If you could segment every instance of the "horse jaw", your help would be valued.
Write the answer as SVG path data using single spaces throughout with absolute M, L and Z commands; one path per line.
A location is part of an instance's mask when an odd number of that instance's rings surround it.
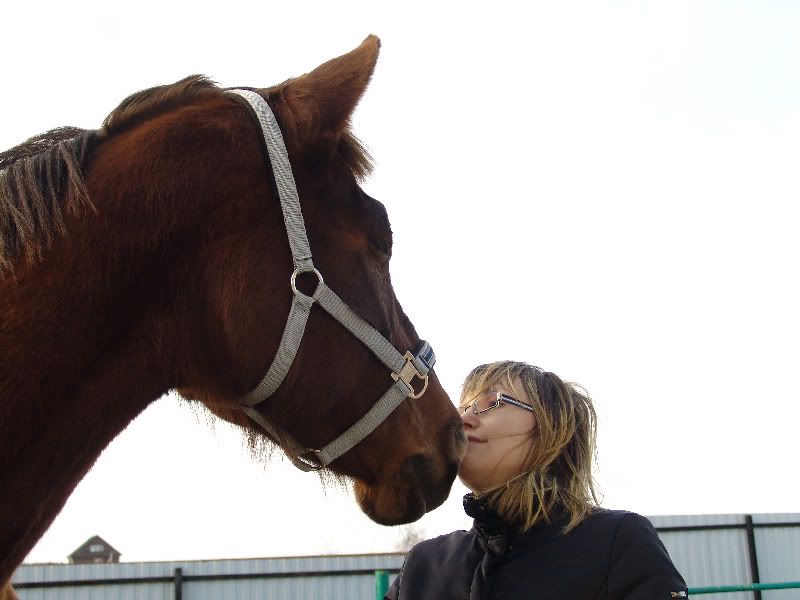
M 370 484 L 356 480 L 354 488 L 356 500 L 364 513 L 376 523 L 384 525 L 400 525 L 415 521 L 441 505 L 447 498 L 458 469 L 458 463 L 452 463 L 445 468 L 443 477 L 434 475 L 439 471 L 433 467 L 435 461 L 429 456 L 419 454 L 411 457 L 405 461 L 400 469 L 374 484 Z
M 406 524 L 418 520 L 429 510 L 421 492 L 408 486 L 396 486 L 394 490 L 391 486 L 369 486 L 361 482 L 355 482 L 355 497 L 361 509 L 370 519 L 379 524 L 389 526 Z M 406 487 L 399 491 L 397 487 Z

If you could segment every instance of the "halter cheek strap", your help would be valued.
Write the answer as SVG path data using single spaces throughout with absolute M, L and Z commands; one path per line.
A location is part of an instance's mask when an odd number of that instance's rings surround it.
M 295 466 L 305 471 L 320 470 L 351 449 L 373 431 L 407 398 L 420 398 L 427 388 L 429 371 L 435 364 L 435 355 L 430 345 L 423 341 L 415 355 L 407 351 L 403 355 L 377 331 L 354 312 L 326 285 L 320 272 L 314 267 L 296 187 L 284 142 L 277 121 L 265 100 L 257 93 L 247 90 L 235 89 L 228 92 L 242 98 L 248 103 L 261 128 L 272 167 L 280 200 L 295 269 L 289 282 L 294 296 L 278 350 L 265 376 L 253 390 L 239 399 L 245 413 L 268 432 L 282 447 Z M 285 378 L 294 360 L 303 337 L 309 314 L 314 303 L 318 305 L 340 323 L 373 352 L 390 371 L 395 382 L 367 413 L 343 433 L 321 449 L 306 448 L 280 427 L 268 422 L 254 407 L 274 394 Z M 311 296 L 302 293 L 296 286 L 297 275 L 307 272 L 314 273 L 318 280 L 316 288 Z M 415 377 L 423 382 L 422 391 L 416 392 L 413 385 Z

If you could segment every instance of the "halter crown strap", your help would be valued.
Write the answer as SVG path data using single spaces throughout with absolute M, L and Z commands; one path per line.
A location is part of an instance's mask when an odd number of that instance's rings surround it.
M 255 117 L 260 125 L 271 163 L 279 196 L 295 268 L 304 271 L 310 271 L 314 268 L 296 187 L 287 152 L 279 126 L 269 106 L 259 94 L 249 90 L 236 89 L 229 92 L 238 95 L 246 100 L 252 109 Z
M 377 331 L 354 312 L 324 282 L 322 276 L 314 267 L 300 206 L 299 199 L 288 156 L 278 124 L 269 106 L 259 94 L 248 90 L 237 89 L 228 91 L 246 100 L 261 127 L 276 182 L 295 268 L 290 281 L 294 296 L 278 350 L 265 376 L 253 390 L 239 399 L 245 413 L 275 438 L 298 468 L 307 471 L 323 468 L 356 445 L 383 422 L 407 397 L 418 398 L 427 390 L 428 373 L 435 363 L 435 355 L 430 345 L 424 341 L 416 355 L 407 352 L 403 355 Z M 318 304 L 363 343 L 388 367 L 395 382 L 370 410 L 345 432 L 320 450 L 306 449 L 286 432 L 268 421 L 253 407 L 271 396 L 283 382 L 294 360 L 302 340 L 310 311 L 314 303 Z M 314 272 L 318 279 L 316 290 L 309 296 L 299 291 L 294 282 L 300 272 Z M 420 378 L 425 384 L 420 392 L 416 392 L 412 384 L 414 378 Z

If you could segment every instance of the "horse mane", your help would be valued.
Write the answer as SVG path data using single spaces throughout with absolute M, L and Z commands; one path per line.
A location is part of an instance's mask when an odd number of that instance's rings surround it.
M 56 234 L 66 235 L 64 213 L 78 215 L 86 208 L 95 210 L 85 186 L 83 175 L 91 150 L 108 135 L 125 130 L 187 102 L 205 96 L 218 89 L 214 83 L 202 76 L 194 75 L 170 85 L 159 86 L 138 92 L 128 97 L 106 117 L 100 130 L 87 130 L 71 127 L 61 127 L 36 136 L 0 154 L 0 275 L 13 271 L 15 261 L 24 254 L 30 262 L 41 258 L 44 249 L 51 246 Z
M 71 127 L 61 127 L 33 137 L 23 143 L 0 154 L 0 277 L 7 272 L 13 272 L 16 260 L 24 254 L 30 262 L 41 258 L 44 249 L 51 246 L 56 234 L 67 235 L 64 214 L 80 215 L 86 208 L 96 210 L 88 194 L 83 176 L 90 153 L 101 141 L 111 135 L 124 131 L 192 101 L 225 93 L 206 76 L 192 75 L 172 84 L 153 87 L 128 96 L 105 118 L 101 130 L 87 130 Z M 347 127 L 341 134 L 336 152 L 359 180 L 364 178 L 372 171 L 372 159 L 363 145 Z
M 103 122 L 103 129 L 109 133 L 116 133 L 130 128 L 164 113 L 177 108 L 191 101 L 222 93 L 214 82 L 202 75 L 192 75 L 172 84 L 157 86 L 132 94 L 122 101 L 106 118 Z
M 77 214 L 86 207 L 93 207 L 85 187 L 81 172 L 88 153 L 96 139 L 96 132 L 69 127 L 50 130 L 0 154 L 0 274 L 12 271 L 15 259 L 24 253 L 30 261 L 41 257 L 43 248 L 51 246 L 55 234 L 66 234 L 64 212 Z M 65 197 L 70 199 L 64 204 Z

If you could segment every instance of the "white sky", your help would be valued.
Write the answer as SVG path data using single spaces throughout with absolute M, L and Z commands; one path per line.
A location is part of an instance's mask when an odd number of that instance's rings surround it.
M 454 398 L 465 373 L 477 363 L 508 357 L 532 362 L 588 387 L 600 416 L 599 471 L 605 506 L 652 514 L 800 511 L 800 480 L 796 475 L 798 337 L 800 333 L 796 204 L 800 195 L 800 5 L 794 2 L 721 1 L 617 2 L 450 3 L 304 2 L 153 2 L 127 4 L 91 2 L 5 3 L 0 51 L 3 61 L 0 149 L 58 125 L 96 126 L 128 93 L 203 72 L 223 85 L 270 86 L 357 46 L 368 33 L 377 33 L 384 43 L 374 79 L 355 117 L 355 129 L 377 158 L 377 169 L 364 188 L 387 205 L 396 236 L 392 271 L 396 292 L 420 333 L 435 345 L 439 377 Z M 323 488 L 318 479 L 277 459 L 266 468 L 251 462 L 238 433 L 221 422 L 212 427 L 172 396 L 156 401 L 105 451 L 27 561 L 61 561 L 88 537 L 99 533 L 129 561 L 393 551 L 401 531 L 372 524 L 343 490 Z M 445 505 L 416 524 L 427 537 L 469 525 L 459 506 L 464 488 L 458 483 Z

